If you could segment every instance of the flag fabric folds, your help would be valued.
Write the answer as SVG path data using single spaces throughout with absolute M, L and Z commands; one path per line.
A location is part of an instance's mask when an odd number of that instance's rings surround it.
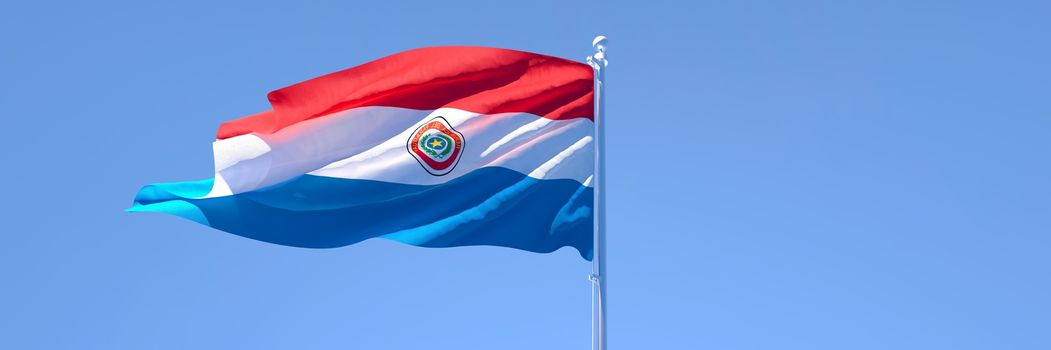
M 151 184 L 140 189 L 129 212 L 166 212 L 244 237 L 284 245 L 315 248 L 340 247 L 377 236 L 427 248 L 478 245 L 504 246 L 535 252 L 550 252 L 569 245 L 590 261 L 592 255 L 593 157 L 593 72 L 591 66 L 559 58 L 514 50 L 474 47 L 432 47 L 406 51 L 268 93 L 272 109 L 221 124 L 214 146 L 215 178 L 201 181 Z

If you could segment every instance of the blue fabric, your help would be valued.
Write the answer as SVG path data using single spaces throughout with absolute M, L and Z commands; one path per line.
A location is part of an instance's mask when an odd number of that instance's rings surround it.
M 381 237 L 423 247 L 447 247 L 477 245 L 505 246 L 535 252 L 550 252 L 565 246 L 575 247 L 585 259 L 590 260 L 592 253 L 592 215 L 593 189 L 572 180 L 538 180 L 506 168 L 482 168 L 443 184 L 424 186 L 304 175 L 266 189 L 230 196 L 205 199 L 193 199 L 209 192 L 213 180 L 148 185 L 140 190 L 129 212 L 160 212 L 180 216 L 228 232 L 253 239 L 290 246 L 316 248 L 340 247 L 375 237 Z

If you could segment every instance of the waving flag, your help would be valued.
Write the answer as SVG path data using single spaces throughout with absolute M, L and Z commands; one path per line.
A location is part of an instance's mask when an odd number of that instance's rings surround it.
M 422 247 L 482 245 L 503 246 L 537 252 L 550 252 L 564 246 L 574 247 L 589 261 L 592 255 L 594 97 L 593 69 L 585 64 L 538 54 L 503 49 L 472 47 L 433 47 L 407 51 L 271 92 L 268 97 L 273 109 L 222 124 L 214 144 L 215 179 L 147 185 L 139 191 L 129 212 L 166 212 L 244 237 L 290 246 L 318 248 L 340 247 L 378 236 Z

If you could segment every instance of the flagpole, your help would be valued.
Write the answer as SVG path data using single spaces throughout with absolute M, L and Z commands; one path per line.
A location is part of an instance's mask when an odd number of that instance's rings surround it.
M 593 288 L 592 349 L 597 350 L 607 350 L 606 317 L 606 302 L 607 294 L 605 204 L 605 143 L 604 86 L 605 78 L 604 74 L 608 63 L 605 52 L 608 39 L 604 36 L 600 35 L 595 37 L 592 44 L 596 52 L 592 55 L 587 57 L 587 61 L 594 71 L 594 119 L 595 123 L 594 150 L 594 171 L 593 178 L 594 198 L 593 268 L 592 274 L 588 276 L 592 283 Z

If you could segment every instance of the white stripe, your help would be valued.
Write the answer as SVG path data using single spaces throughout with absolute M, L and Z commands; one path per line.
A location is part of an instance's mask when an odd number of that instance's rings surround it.
M 499 140 L 489 146 L 486 150 L 481 153 L 481 156 L 484 157 L 491 153 L 491 152 L 513 140 L 529 133 L 536 132 L 553 121 L 546 118 L 539 118 L 517 129 L 506 135 Z
M 503 167 L 540 179 L 570 179 L 589 185 L 586 180 L 592 173 L 592 138 L 594 125 L 589 119 L 552 120 L 526 113 L 506 113 L 485 115 L 449 108 L 427 111 L 390 107 L 361 107 L 298 123 L 271 134 L 248 134 L 214 142 L 217 183 L 206 198 L 245 192 L 275 184 L 305 173 L 322 176 L 427 185 L 443 183 L 482 167 Z M 418 127 L 438 116 L 443 117 L 465 137 L 461 158 L 453 171 L 443 176 L 430 175 L 406 150 L 406 141 Z
M 588 155 L 586 151 L 580 151 L 591 145 L 592 140 L 592 136 L 585 136 L 569 147 L 559 153 L 528 174 L 528 176 L 535 178 L 547 178 L 548 174 L 558 170 L 567 165 L 572 167 L 575 163 L 573 160 L 574 156 Z M 587 178 L 581 181 L 582 184 L 587 183 L 591 176 L 589 174 Z

